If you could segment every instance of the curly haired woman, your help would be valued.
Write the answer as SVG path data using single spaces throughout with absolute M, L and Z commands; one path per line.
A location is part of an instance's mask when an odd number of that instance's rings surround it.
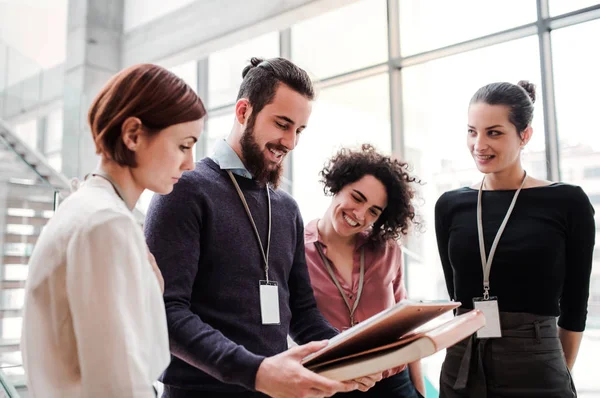
M 402 252 L 396 238 L 406 234 L 416 214 L 411 203 L 414 193 L 411 184 L 416 181 L 407 171 L 407 164 L 379 153 L 371 145 L 363 145 L 360 150 L 342 149 L 331 159 L 321 172 L 325 193 L 333 197 L 330 205 L 322 218 L 311 221 L 306 227 L 305 234 L 306 259 L 315 295 L 319 309 L 331 324 L 340 330 L 346 329 L 395 304 L 406 296 L 403 280 Z M 340 395 L 347 397 L 358 395 L 364 397 L 419 397 L 425 394 L 419 361 L 406 366 L 386 371 L 383 379 L 366 393 L 357 391 Z

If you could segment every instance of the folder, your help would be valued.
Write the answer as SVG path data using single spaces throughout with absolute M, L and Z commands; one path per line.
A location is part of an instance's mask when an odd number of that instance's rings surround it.
M 466 338 L 485 325 L 485 319 L 481 311 L 474 310 L 454 318 L 442 324 L 431 322 L 443 314 L 457 307 L 462 303 L 449 301 L 419 302 L 404 300 L 394 306 L 379 313 L 347 330 L 330 340 L 326 347 L 304 358 L 302 362 L 305 367 L 328 378 L 341 381 L 349 380 L 380 372 L 413 362 L 446 348 Z

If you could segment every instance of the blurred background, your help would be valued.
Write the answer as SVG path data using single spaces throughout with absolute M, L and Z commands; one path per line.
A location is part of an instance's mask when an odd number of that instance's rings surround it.
M 367 142 L 408 161 L 422 182 L 417 203 L 424 227 L 404 240 L 408 295 L 415 299 L 447 299 L 435 238 L 432 210 L 439 195 L 448 190 L 471 184 L 481 178 L 466 148 L 466 121 L 469 98 L 481 86 L 491 82 L 528 80 L 536 84 L 538 97 L 533 125 L 534 137 L 523 154 L 524 166 L 532 176 L 581 185 L 595 206 L 600 206 L 600 129 L 596 112 L 600 112 L 600 2 L 583 0 L 169 0 L 0 0 L 0 370 L 0 396 L 28 396 L 19 349 L 23 298 L 28 258 L 39 234 L 58 203 L 69 192 L 70 178 L 86 176 L 98 164 L 86 119 L 88 106 L 108 78 L 122 68 L 143 61 L 163 65 L 184 79 L 199 94 L 209 109 L 205 131 L 195 150 L 196 160 L 211 154 L 216 141 L 229 134 L 242 70 L 252 56 L 289 58 L 309 72 L 319 89 L 308 128 L 295 151 L 288 156 L 283 187 L 297 199 L 306 222 L 323 214 L 329 202 L 318 181 L 318 173 L 326 159 L 342 146 L 355 146 Z M 600 249 L 596 249 L 590 291 L 587 327 L 573 376 L 581 397 L 600 397 L 597 358 L 600 354 Z M 428 386 L 428 397 L 436 397 L 443 352 L 423 360 Z M 142 222 L 152 193 L 144 193 L 135 212 Z

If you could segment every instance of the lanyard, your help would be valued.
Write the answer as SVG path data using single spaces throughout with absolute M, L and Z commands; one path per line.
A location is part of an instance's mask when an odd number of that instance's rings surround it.
M 483 286 L 484 291 L 483 296 L 484 300 L 489 300 L 489 279 L 493 258 L 499 242 L 515 205 L 520 192 L 524 186 L 527 175 L 525 171 L 522 183 L 514 195 L 511 203 L 502 223 L 499 228 L 491 247 L 489 257 L 486 259 L 485 247 L 483 231 L 482 212 L 482 193 L 485 177 L 485 175 L 479 188 L 477 206 L 477 222 L 478 230 L 479 246 L 484 277 Z
M 334 273 L 331 265 L 324 253 L 320 243 L 315 241 L 315 246 L 321 258 L 324 263 L 329 274 L 334 283 L 343 299 L 348 309 L 350 317 L 351 326 L 354 326 L 356 323 L 354 318 L 354 314 L 358 306 L 362 293 L 364 281 L 364 248 L 365 247 L 361 248 L 360 269 L 360 273 L 358 290 L 357 294 L 356 299 L 352 308 L 339 282 Z
M 120 187 L 112 177 L 106 173 L 100 170 L 97 170 L 89 174 L 92 176 L 96 176 L 100 177 L 104 179 L 110 183 L 114 189 L 117 195 L 121 198 L 128 208 L 129 208 L 125 200 L 125 196 L 121 188 Z M 133 209 L 128 209 L 131 210 Z
M 268 283 L 269 281 L 269 274 L 268 276 L 269 265 L 268 261 L 270 244 L 271 236 L 271 205 L 269 189 L 268 184 L 266 187 L 268 202 L 268 220 L 269 222 L 267 239 L 266 254 L 260 237 L 260 236 L 246 200 L 233 174 L 229 169 L 227 171 L 235 187 L 245 209 L 249 219 L 253 227 L 260 249 L 265 265 L 265 278 Z

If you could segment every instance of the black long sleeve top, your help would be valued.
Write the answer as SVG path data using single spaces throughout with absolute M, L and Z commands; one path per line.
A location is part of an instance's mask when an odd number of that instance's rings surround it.
M 547 186 L 522 189 L 493 259 L 490 276 L 490 295 L 497 296 L 500 311 L 513 312 L 524 312 L 541 315 L 559 316 L 558 325 L 567 330 L 583 331 L 585 327 L 595 235 L 594 210 L 587 196 L 580 187 L 562 183 L 555 183 Z M 435 209 L 435 221 L 437 241 L 448 291 L 451 298 L 461 302 L 464 308 L 473 308 L 472 299 L 483 295 L 483 273 L 478 240 L 476 212 L 478 191 L 469 187 L 446 192 L 438 199 Z M 488 256 L 493 241 L 513 198 L 515 190 L 483 191 L 482 200 L 482 212 L 485 247 Z

